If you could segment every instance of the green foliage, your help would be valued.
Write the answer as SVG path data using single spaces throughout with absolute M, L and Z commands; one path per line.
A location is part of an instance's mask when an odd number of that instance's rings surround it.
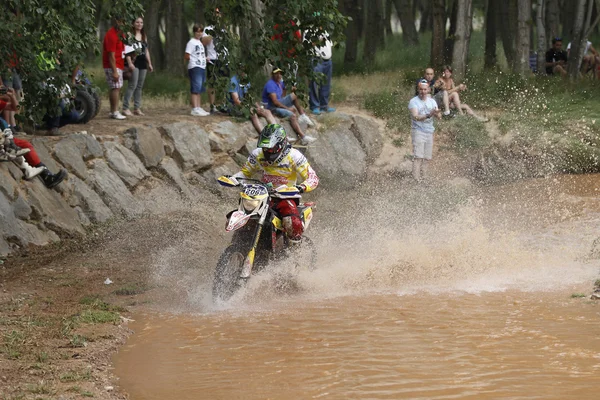
M 60 96 L 65 95 L 64 88 L 69 83 L 72 70 L 83 63 L 84 57 L 91 51 L 99 53 L 99 43 L 96 35 L 95 6 L 93 0 L 37 0 L 33 1 L 13 0 L 5 0 L 3 4 L 8 12 L 0 12 L 0 37 L 4 38 L 0 43 L 0 72 L 8 73 L 7 68 L 11 67 L 10 62 L 14 62 L 16 69 L 21 76 L 25 94 L 25 112 L 19 115 L 39 123 L 46 112 L 55 115 L 61 111 L 57 108 Z M 133 16 L 141 15 L 143 10 L 138 0 L 112 0 L 109 9 L 128 20 L 132 20 Z

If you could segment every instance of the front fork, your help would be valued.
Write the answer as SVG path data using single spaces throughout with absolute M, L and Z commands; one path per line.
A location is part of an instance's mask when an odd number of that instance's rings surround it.
M 242 271 L 239 278 L 245 281 L 250 277 L 254 263 L 256 251 L 262 230 L 268 213 L 266 211 L 261 217 L 258 223 L 258 226 L 253 237 L 252 246 L 244 261 Z

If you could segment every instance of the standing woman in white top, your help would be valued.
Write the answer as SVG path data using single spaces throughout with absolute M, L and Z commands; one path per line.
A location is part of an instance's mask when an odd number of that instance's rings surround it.
M 205 93 L 206 69 L 206 58 L 204 46 L 209 42 L 210 38 L 204 38 L 206 42 L 201 41 L 203 33 L 203 27 L 198 25 L 193 25 L 193 36 L 186 46 L 184 59 L 187 63 L 188 73 L 190 80 L 191 104 L 192 108 L 191 115 L 196 116 L 206 116 L 210 114 L 201 108 L 201 93 Z
M 147 42 L 147 37 L 144 28 L 144 21 L 142 17 L 139 17 L 134 21 L 132 29 L 136 41 L 130 46 L 125 46 L 126 61 L 128 69 L 132 72 L 128 82 L 128 87 L 123 100 L 123 114 L 128 116 L 137 115 L 144 115 L 141 109 L 141 105 L 142 91 L 147 72 L 153 72 L 153 68 Z M 129 103 L 133 95 L 134 101 L 134 109 L 133 114 L 129 109 Z

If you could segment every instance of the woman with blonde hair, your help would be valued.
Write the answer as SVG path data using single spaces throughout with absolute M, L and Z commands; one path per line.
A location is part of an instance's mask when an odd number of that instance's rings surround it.
M 461 92 L 467 90 L 467 86 L 464 84 L 455 85 L 454 81 L 452 77 L 452 67 L 448 65 L 444 66 L 442 75 L 440 79 L 444 84 L 444 88 L 448 94 L 449 103 L 451 108 L 456 108 L 460 115 L 464 115 L 464 111 L 468 114 L 481 121 L 485 122 L 489 121 L 487 118 L 479 116 L 473 111 L 471 107 L 466 104 L 461 102 L 459 94 Z
M 142 91 L 147 71 L 153 72 L 153 68 L 147 42 L 147 37 L 144 28 L 144 21 L 142 17 L 138 17 L 133 23 L 132 28 L 134 39 L 133 43 L 125 47 L 126 61 L 126 67 L 130 74 L 124 73 L 124 75 L 129 75 L 128 86 L 123 101 L 123 114 L 127 116 L 138 115 L 144 115 L 141 108 Z M 134 100 L 134 107 L 133 114 L 129 109 L 129 105 L 132 95 Z

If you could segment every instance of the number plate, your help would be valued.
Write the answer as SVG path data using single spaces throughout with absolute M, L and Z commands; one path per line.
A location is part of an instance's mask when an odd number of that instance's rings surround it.
M 254 198 L 258 196 L 263 196 L 268 195 L 268 191 L 264 186 L 260 185 L 249 185 L 244 188 L 244 194 L 250 197 Z

